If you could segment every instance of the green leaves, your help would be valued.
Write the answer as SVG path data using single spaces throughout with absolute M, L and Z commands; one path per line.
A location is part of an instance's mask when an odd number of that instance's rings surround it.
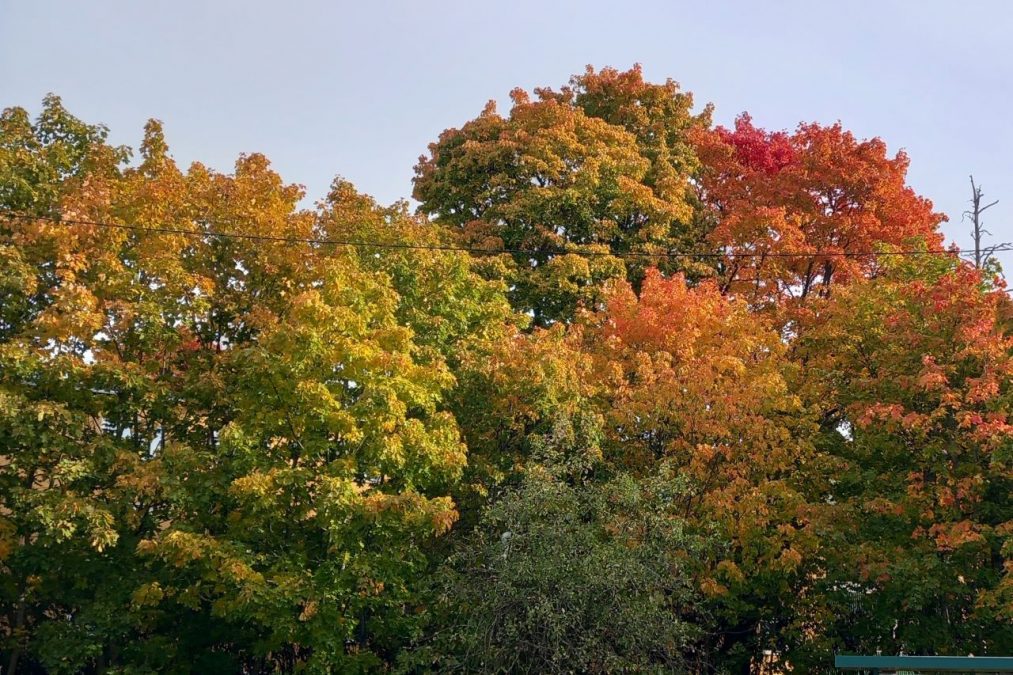
M 428 541 L 447 533 L 459 515 L 450 493 L 466 465 L 466 448 L 447 400 L 457 380 L 447 357 L 455 359 L 500 333 L 510 314 L 500 286 L 479 279 L 466 256 L 405 250 L 383 257 L 352 249 L 217 237 L 213 232 L 246 232 L 304 239 L 311 236 L 412 236 L 430 242 L 433 235 L 398 206 L 385 210 L 339 183 L 330 202 L 315 214 L 297 210 L 300 189 L 285 185 L 261 156 L 241 157 L 230 176 L 195 165 L 185 174 L 173 164 L 159 124 L 148 124 L 139 168 L 98 169 L 95 158 L 114 157 L 99 128 L 80 126 L 51 100 L 35 128 L 9 110 L 1 148 L 22 144 L 53 165 L 50 173 L 3 165 L 29 176 L 33 192 L 8 197 L 6 209 L 46 193 L 79 218 L 209 233 L 196 236 L 6 219 L 0 231 L 0 338 L 0 551 L 7 581 L 0 590 L 7 653 L 24 663 L 78 672 L 102 662 L 162 670 L 168 662 L 217 663 L 224 649 L 235 668 L 342 670 L 373 666 L 413 629 L 412 593 L 426 567 Z M 103 611 L 123 618 L 100 629 L 84 628 L 81 621 L 103 621 Z M 215 626 L 202 632 L 171 626 Z
M 693 668 L 696 656 L 692 649 L 700 634 L 704 609 L 692 582 L 694 559 L 714 547 L 713 539 L 689 533 L 681 514 L 681 486 L 663 478 L 637 479 L 624 474 L 604 483 L 570 483 L 544 469 L 535 469 L 485 511 L 481 523 L 439 573 L 434 610 L 444 623 L 432 642 L 415 651 L 407 660 L 415 666 L 441 672 L 510 672 L 520 670 L 600 672 L 667 672 Z

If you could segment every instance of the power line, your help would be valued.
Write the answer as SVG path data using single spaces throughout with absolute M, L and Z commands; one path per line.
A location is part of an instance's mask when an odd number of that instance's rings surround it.
M 283 236 L 190 229 L 162 226 L 150 226 L 102 221 L 29 215 L 0 211 L 0 216 L 12 220 L 49 222 L 54 224 L 98 227 L 161 234 L 172 234 L 184 236 L 226 238 L 281 243 L 346 246 L 350 247 L 407 250 L 428 250 L 490 255 L 509 254 L 534 256 L 550 254 L 561 255 L 573 253 L 588 257 L 657 258 L 739 258 L 762 257 L 772 258 L 913 256 L 930 255 L 970 255 L 974 250 L 945 250 L 913 249 L 889 251 L 820 251 L 724 252 L 707 251 L 695 252 L 661 252 L 657 253 L 635 252 L 575 251 L 562 248 L 553 249 L 487 248 L 472 246 L 412 243 Z M 1013 251 L 1013 245 L 1003 245 L 998 251 Z

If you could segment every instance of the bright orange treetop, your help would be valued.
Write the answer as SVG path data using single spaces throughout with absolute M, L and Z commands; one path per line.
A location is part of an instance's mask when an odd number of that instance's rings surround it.
M 946 217 L 933 211 L 931 202 L 917 195 L 905 182 L 909 160 L 902 151 L 890 159 L 884 142 L 877 138 L 860 141 L 840 125 L 801 124 L 794 133 L 769 132 L 754 126 L 748 114 L 737 118 L 734 129 L 699 130 L 695 135 L 698 151 L 705 166 L 701 190 L 714 211 L 718 222 L 710 235 L 711 242 L 726 251 L 729 255 L 723 274 L 723 290 L 745 294 L 754 302 L 806 297 L 815 292 L 826 296 L 832 283 L 869 275 L 877 266 L 875 256 L 861 254 L 885 248 L 940 247 L 942 239 L 936 228 Z

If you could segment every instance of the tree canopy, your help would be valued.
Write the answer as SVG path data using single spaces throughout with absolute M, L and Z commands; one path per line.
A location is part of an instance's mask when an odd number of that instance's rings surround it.
M 505 115 L 490 103 L 476 118 L 442 133 L 415 166 L 415 213 L 406 201 L 383 206 L 339 176 L 314 207 L 259 154 L 241 155 L 229 171 L 175 163 L 160 121 L 149 121 L 137 150 L 109 145 L 106 128 L 77 119 L 50 95 L 35 118 L 19 107 L 0 114 L 0 670 L 13 673 L 366 672 L 832 672 L 833 653 L 1006 654 L 1013 652 L 1013 307 L 1002 280 L 944 248 L 940 214 L 907 184 L 908 157 L 835 124 L 804 123 L 792 131 L 764 131 L 745 113 L 727 130 L 672 80 L 651 84 L 637 68 L 589 68 L 558 89 L 515 90 Z

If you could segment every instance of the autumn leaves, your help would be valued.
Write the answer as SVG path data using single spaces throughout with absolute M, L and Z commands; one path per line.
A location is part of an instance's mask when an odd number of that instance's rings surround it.
M 312 211 L 259 154 L 239 158 L 232 173 L 175 166 L 158 123 L 148 124 L 137 163 L 50 97 L 37 121 L 12 108 L 0 118 L 0 204 L 20 217 L 0 219 L 0 631 L 5 663 L 66 673 L 113 665 L 134 671 L 577 670 L 745 670 L 767 649 L 802 672 L 819 672 L 837 650 L 995 653 L 1013 648 L 1010 559 L 1010 302 L 994 281 L 940 251 L 939 215 L 905 184 L 907 158 L 834 125 L 768 133 L 743 115 L 732 129 L 716 128 L 675 83 L 649 84 L 636 69 L 585 71 L 560 90 L 515 91 L 505 115 L 490 107 L 460 128 L 445 131 L 416 166 L 417 215 L 402 204 L 384 208 L 340 180 Z M 136 229 L 43 221 L 57 215 Z M 270 235 L 262 242 L 219 234 Z M 354 247 L 307 240 L 357 241 Z

